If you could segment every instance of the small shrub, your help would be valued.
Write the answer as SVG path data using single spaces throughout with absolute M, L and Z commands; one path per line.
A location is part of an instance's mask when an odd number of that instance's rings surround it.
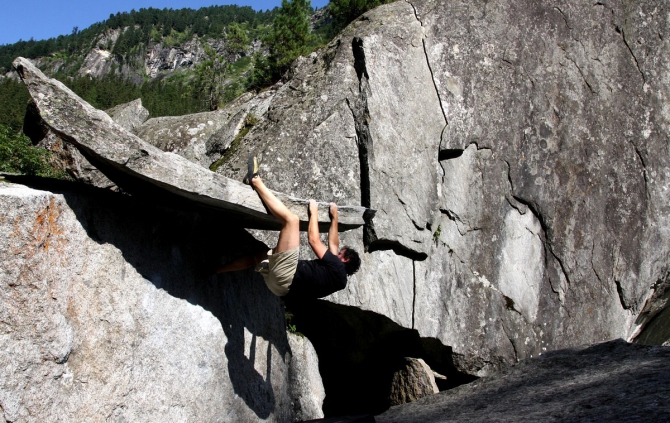
M 441 223 L 433 234 L 433 242 L 437 245 L 440 241 L 440 237 L 442 228 L 441 227 Z
M 286 328 L 288 332 L 297 335 L 301 337 L 304 337 L 305 335 L 298 331 L 295 324 L 293 323 L 293 319 L 294 315 L 289 311 L 285 308 L 285 312 Z
M 4 125 L 0 125 L 0 172 L 16 173 L 53 178 L 66 179 L 67 177 L 64 171 L 52 167 L 49 163 L 50 153 L 45 149 L 36 147 L 32 145 L 30 139 L 21 133 L 16 133 Z

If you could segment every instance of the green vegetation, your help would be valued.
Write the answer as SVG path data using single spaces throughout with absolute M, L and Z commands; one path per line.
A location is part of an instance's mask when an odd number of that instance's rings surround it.
M 293 322 L 294 315 L 284 307 L 285 312 L 283 313 L 285 314 L 286 328 L 288 332 L 296 335 L 301 337 L 305 337 L 306 336 L 302 333 L 298 331 L 296 326 Z
M 233 63 L 237 55 L 244 52 L 249 44 L 249 37 L 246 30 L 247 24 L 242 25 L 235 23 L 233 23 L 228 26 L 224 39 L 225 42 L 224 51 L 225 58 L 228 63 Z
M 309 5 L 306 0 L 282 0 L 282 6 L 275 17 L 272 28 L 270 39 L 266 40 L 269 47 L 270 57 L 271 64 L 276 67 L 276 71 L 280 74 L 286 71 L 290 65 L 298 56 L 309 54 L 308 45 L 311 39 L 310 28 L 310 24 L 308 19 Z
M 128 102 L 140 97 L 140 89 L 136 85 L 119 75 L 109 74 L 104 77 L 99 79 L 94 79 L 87 77 L 81 77 L 72 79 L 68 78 L 62 78 L 62 82 L 90 104 L 99 109 L 103 110 L 108 109 L 116 105 Z
M 442 229 L 440 224 L 436 230 L 433 234 L 433 241 L 437 246 L 440 241 L 441 241 L 440 238 Z
M 193 87 L 192 78 L 183 74 L 177 74 L 175 76 L 161 80 L 156 80 L 143 84 L 140 90 L 140 94 L 134 98 L 141 97 L 143 106 L 150 112 L 150 117 L 167 116 L 177 116 L 199 112 L 207 110 L 206 105 Z
M 282 0 L 282 7 L 277 11 L 270 33 L 262 40 L 268 47 L 270 53 L 267 57 L 260 54 L 255 55 L 253 61 L 253 71 L 248 86 L 257 90 L 270 85 L 278 80 L 289 68 L 292 62 L 299 56 L 308 54 L 312 51 L 309 47 L 314 47 L 314 39 L 310 30 L 309 14 L 311 10 L 306 0 Z
M 46 149 L 34 147 L 28 137 L 4 125 L 0 125 L 0 172 L 16 173 L 53 178 L 67 179 L 67 175 L 63 171 L 56 169 L 49 164 L 50 154 Z
M 0 81 L 0 124 L 6 126 L 17 133 L 22 127 L 27 104 L 30 98 L 26 85 L 9 78 Z
M 259 26 L 271 24 L 277 9 L 270 11 L 255 11 L 249 6 L 226 5 L 228 6 L 214 6 L 198 9 L 166 9 L 142 8 L 138 11 L 122 12 L 112 15 L 105 21 L 93 24 L 87 29 L 80 31 L 75 27 L 71 34 L 38 41 L 32 40 L 19 42 L 9 45 L 0 45 L 0 74 L 11 70 L 11 62 L 18 56 L 29 58 L 47 57 L 53 54 L 64 54 L 66 59 L 75 56 L 80 56 L 90 49 L 96 47 L 103 47 L 118 55 L 124 55 L 150 41 L 157 42 L 168 36 L 168 41 L 174 45 L 194 36 L 217 39 L 223 36 L 225 28 L 234 23 L 247 24 L 252 30 Z M 96 44 L 111 29 L 113 30 L 127 28 L 117 40 L 114 46 Z
M 219 56 L 214 49 L 207 44 L 203 43 L 202 46 L 205 52 L 205 59 L 196 67 L 196 91 L 202 94 L 204 103 L 210 111 L 217 109 L 221 101 L 223 94 L 224 84 L 228 63 L 223 56 Z
M 390 3 L 396 0 L 331 0 L 328 7 L 335 21 L 335 31 L 339 31 L 362 14 L 371 9 L 381 5 Z

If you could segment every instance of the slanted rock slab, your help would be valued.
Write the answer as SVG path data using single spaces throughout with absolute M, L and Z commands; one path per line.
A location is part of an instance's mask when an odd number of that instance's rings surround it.
M 256 193 L 240 182 L 222 176 L 201 167 L 178 155 L 164 152 L 128 132 L 115 122 L 105 113 L 92 107 L 57 80 L 49 79 L 27 59 L 18 58 L 12 63 L 27 86 L 41 116 L 47 126 L 70 143 L 76 146 L 90 161 L 110 174 L 120 174 L 133 180 L 178 195 L 198 204 L 240 215 L 249 221 L 250 227 L 279 228 L 279 222 L 267 212 Z M 357 206 L 341 206 L 339 217 L 341 230 L 363 225 L 366 208 Z M 275 193 L 305 224 L 308 219 L 306 201 L 279 193 Z M 325 223 L 329 222 L 327 203 L 320 206 L 319 221 Z

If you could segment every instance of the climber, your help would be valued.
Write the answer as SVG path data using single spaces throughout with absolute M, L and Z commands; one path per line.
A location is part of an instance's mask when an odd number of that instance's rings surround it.
M 298 260 L 300 239 L 299 232 L 299 218 L 286 207 L 264 184 L 258 172 L 257 158 L 253 154 L 249 157 L 247 174 L 243 183 L 250 185 L 256 192 L 269 210 L 282 224 L 276 247 L 270 251 L 237 259 L 217 269 L 217 273 L 241 270 L 253 267 L 262 275 L 269 289 L 277 296 L 293 298 L 322 298 L 346 287 L 347 277 L 355 273 L 360 265 L 360 258 L 355 250 L 346 246 L 339 250 L 338 217 L 338 209 L 336 203 L 330 203 L 330 216 L 331 222 L 328 234 L 328 247 L 321 241 L 318 226 L 318 208 L 315 200 L 310 200 L 309 205 L 308 242 L 316 256 L 317 260 Z

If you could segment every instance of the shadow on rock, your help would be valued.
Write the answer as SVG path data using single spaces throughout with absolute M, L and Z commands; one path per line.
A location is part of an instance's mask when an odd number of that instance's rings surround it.
M 297 330 L 309 338 L 318 353 L 320 370 L 326 392 L 326 397 L 323 407 L 324 414 L 329 417 L 334 416 L 365 414 L 379 414 L 390 407 L 389 399 L 393 374 L 405 364 L 405 357 L 422 358 L 434 371 L 447 377 L 446 381 L 438 381 L 439 390 L 444 390 L 472 381 L 475 377 L 458 372 L 453 365 L 451 348 L 432 338 L 423 338 L 415 331 L 400 326 L 385 316 L 350 306 L 338 305 L 322 300 L 312 301 L 291 301 L 286 304 L 294 316 L 293 321 Z
M 228 341 L 225 347 L 229 375 L 234 391 L 260 419 L 265 419 L 274 412 L 278 402 L 271 384 L 272 362 L 272 346 L 277 350 L 285 362 L 290 349 L 286 336 L 284 316 L 280 301 L 267 290 L 261 277 L 252 271 L 238 272 L 222 275 L 212 275 L 216 265 L 237 257 L 268 248 L 248 234 L 238 220 L 203 209 L 193 209 L 187 202 L 169 194 L 148 199 L 129 196 L 67 182 L 20 177 L 13 180 L 38 189 L 45 189 L 63 196 L 90 238 L 100 244 L 111 244 L 119 250 L 126 261 L 157 288 L 208 311 L 218 318 Z M 258 338 L 268 341 L 266 373 L 261 375 L 254 366 Z M 245 330 L 251 334 L 249 359 L 245 354 Z

